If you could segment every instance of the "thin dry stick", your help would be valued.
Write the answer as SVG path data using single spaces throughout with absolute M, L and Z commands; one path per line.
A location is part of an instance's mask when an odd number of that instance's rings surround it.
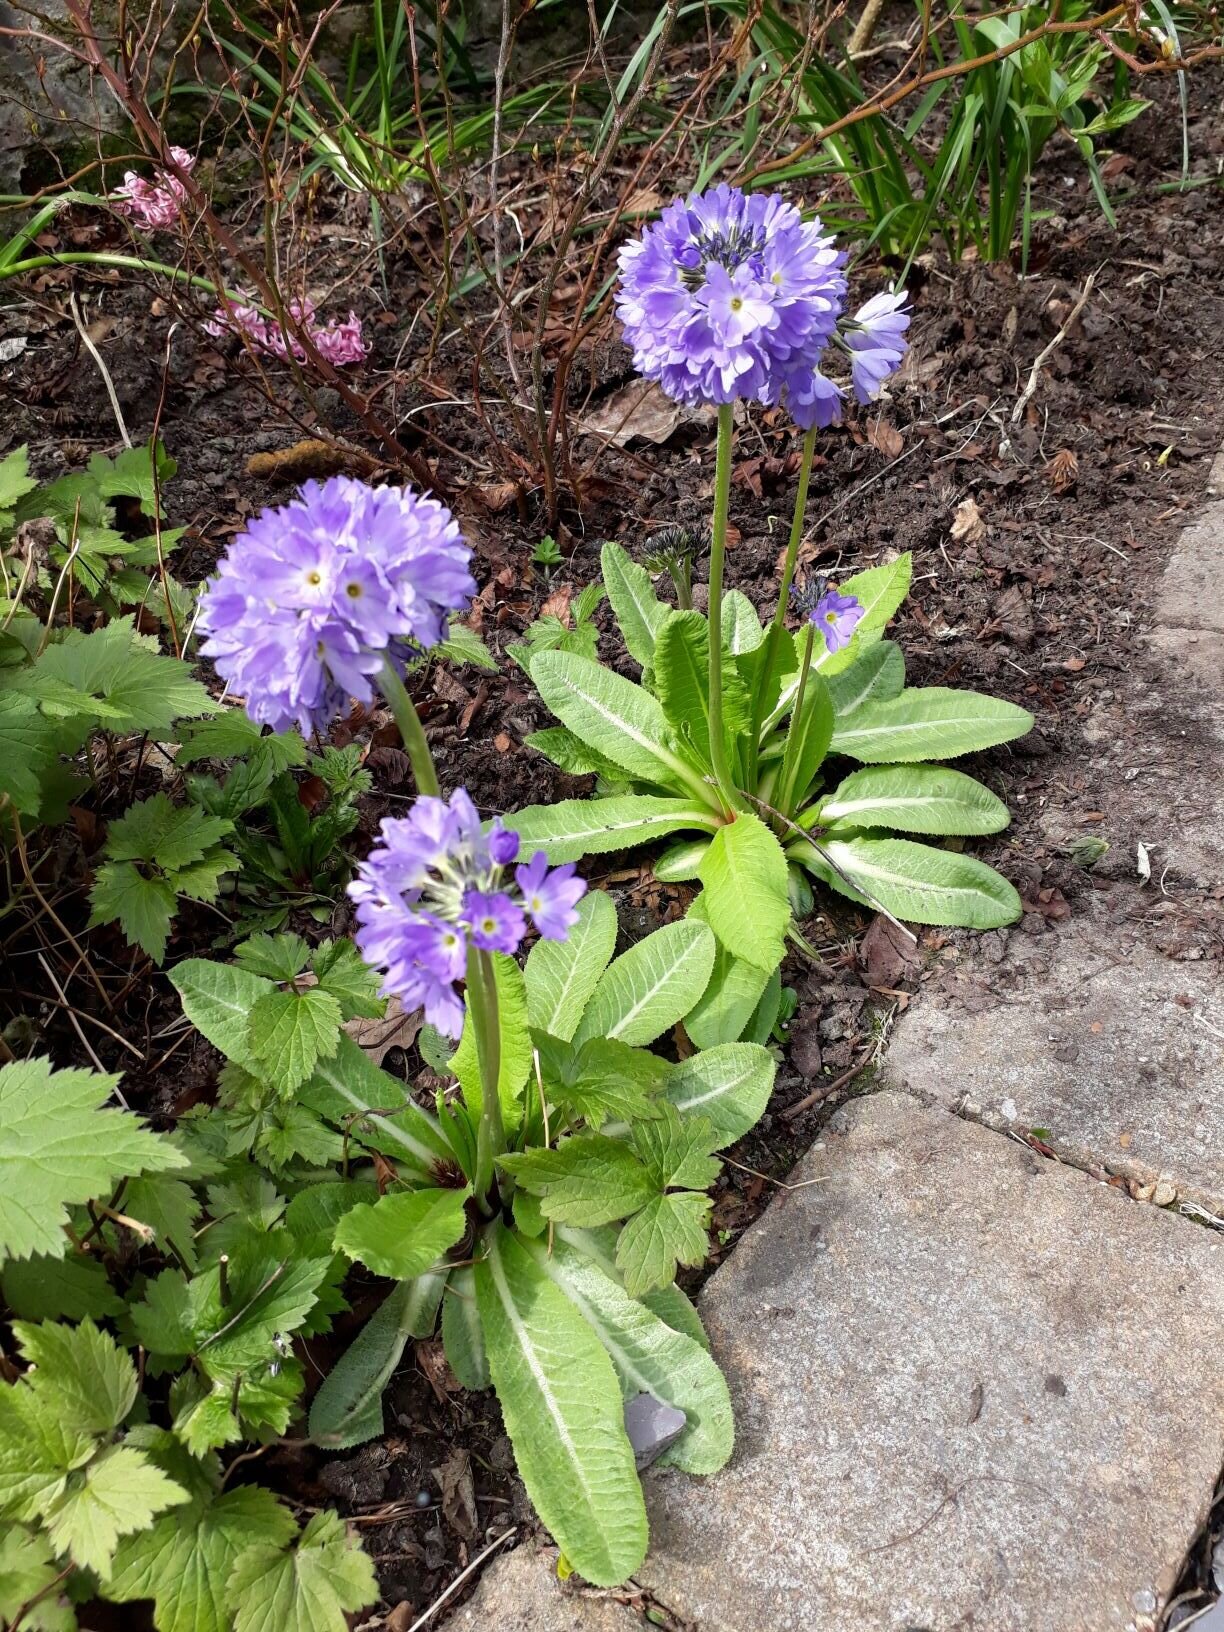
M 45 958 L 40 950 L 36 955 L 39 962 L 58 995 L 60 1002 L 82 1045 L 97 1071 L 104 1074 L 105 1068 L 83 1032 L 77 1017 Z M 114 1092 L 126 1109 L 130 1108 L 117 1086 Z
M 69 291 L 70 312 L 81 339 L 96 364 L 108 395 L 119 432 L 126 448 L 132 448 L 133 444 L 127 429 L 111 375 L 83 320 L 78 305 L 75 291 Z
M 83 963 L 107 1009 L 113 1012 L 113 1006 L 97 973 L 80 944 L 68 929 L 43 893 L 34 876 L 30 864 L 18 812 L 14 809 L 10 812 L 13 826 L 15 845 L 25 882 L 46 914 L 56 926 Z
M 847 56 L 852 59 L 865 51 L 871 42 L 883 10 L 884 0 L 867 0 L 862 13 L 850 37 L 847 47 Z
M 1037 356 L 1033 364 L 1024 390 L 1012 409 L 1010 420 L 1013 425 L 1018 423 L 1025 409 L 1037 390 L 1041 368 L 1067 336 L 1083 310 L 1093 290 L 1097 273 L 1093 272 L 1086 278 L 1082 292 L 1066 320 L 1052 339 Z
M 413 1624 L 408 1632 L 419 1632 L 472 1573 L 492 1554 L 518 1533 L 516 1526 L 499 1536 L 471 1562 L 434 1602 Z
M 820 1085 L 796 1104 L 785 1109 L 782 1113 L 784 1120 L 790 1121 L 796 1119 L 801 1113 L 835 1093 L 857 1077 L 875 1057 L 876 1051 L 874 1045 L 857 1063 L 831 1082 Z

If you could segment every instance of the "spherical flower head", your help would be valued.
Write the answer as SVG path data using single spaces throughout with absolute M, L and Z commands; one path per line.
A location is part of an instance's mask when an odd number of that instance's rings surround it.
M 907 292 L 903 290 L 893 293 L 885 292 L 875 296 L 859 309 L 844 338 L 850 353 L 853 390 L 857 399 L 863 406 L 875 399 L 884 382 L 900 363 L 909 347 L 904 337 L 910 323 L 910 314 L 904 307 Z
M 384 994 L 398 996 L 407 1009 L 423 1007 L 427 1019 L 450 1037 L 460 1034 L 464 1009 L 454 985 L 465 974 L 468 949 L 514 955 L 526 934 L 528 912 L 542 935 L 564 940 L 577 917 L 574 909 L 586 887 L 571 864 L 550 871 L 541 851 L 509 881 L 503 874 L 518 852 L 518 837 L 495 821 L 486 834 L 466 790 L 458 789 L 448 801 L 429 796 L 418 797 L 406 817 L 384 819 L 376 844 L 348 888 L 357 916 L 356 944 L 365 961 L 382 973 Z
M 783 399 L 790 376 L 815 369 L 844 309 L 846 287 L 844 257 L 817 219 L 807 223 L 779 194 L 754 194 L 722 184 L 666 207 L 659 219 L 620 251 L 616 306 L 637 370 L 674 399 L 692 404 L 750 399 L 775 403 Z
M 528 863 L 516 868 L 516 879 L 526 909 L 539 933 L 545 938 L 562 941 L 568 938 L 569 931 L 577 921 L 576 904 L 586 892 L 586 882 L 575 876 L 575 865 L 569 862 L 549 871 L 546 854 L 538 850 Z
M 850 644 L 856 626 L 863 616 L 865 609 L 856 597 L 843 595 L 829 589 L 822 595 L 809 615 L 811 623 L 823 634 L 828 652 L 833 654 Z
M 219 674 L 244 697 L 250 717 L 279 731 L 296 723 L 304 734 L 329 727 L 353 698 L 369 703 L 374 697 L 374 678 L 387 658 L 400 673 L 408 658 L 443 639 L 448 615 L 463 606 L 477 588 L 469 570 L 470 552 L 450 511 L 434 498 L 396 487 L 374 488 L 344 476 L 307 484 L 290 504 L 262 512 L 231 545 L 201 601 L 199 624 Z

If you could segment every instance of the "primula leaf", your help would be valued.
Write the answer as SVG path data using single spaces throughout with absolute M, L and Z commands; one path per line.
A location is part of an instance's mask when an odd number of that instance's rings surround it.
M 357 1539 L 334 1512 L 325 1511 L 314 1516 L 295 1544 L 285 1552 L 264 1544 L 250 1548 L 240 1555 L 229 1577 L 227 1592 L 234 1611 L 233 1632 L 348 1632 L 347 1613 L 363 1609 L 377 1597 L 377 1584 L 373 1566 Z
M 669 1101 L 682 1115 L 696 1114 L 708 1122 L 717 1142 L 708 1148 L 721 1149 L 737 1141 L 756 1124 L 768 1105 L 777 1065 L 767 1048 L 752 1043 L 730 1042 L 709 1047 L 681 1061 L 670 1073 L 663 1091 Z
M 661 1460 L 692 1474 L 710 1475 L 725 1464 L 733 1449 L 734 1427 L 730 1396 L 725 1379 L 703 1344 L 669 1325 L 627 1292 L 618 1281 L 563 1238 L 551 1243 L 537 1242 L 529 1249 L 538 1266 L 578 1309 L 609 1353 L 627 1398 L 643 1392 L 683 1412 L 688 1421 L 683 1435 Z
M 249 1011 L 248 1042 L 261 1074 L 286 1098 L 312 1074 L 319 1059 L 334 1056 L 340 1037 L 341 1010 L 338 999 L 320 985 L 299 992 L 278 990 L 263 995 Z
M 62 1258 L 69 1244 L 62 1228 L 68 1223 L 67 1204 L 78 1204 L 108 1194 L 120 1177 L 185 1167 L 188 1160 L 165 1138 L 144 1128 L 135 1116 L 121 1109 L 101 1109 L 120 1079 L 83 1070 L 53 1071 L 46 1060 L 25 1060 L 0 1067 L 0 1261 L 39 1253 Z
M 44 1520 L 48 1534 L 58 1553 L 67 1554 L 78 1567 L 95 1571 L 106 1582 L 119 1537 L 146 1529 L 158 1513 L 188 1500 L 188 1493 L 163 1473 L 143 1452 L 124 1446 L 110 1446 L 93 1459 L 85 1469 L 71 1475 L 64 1491 L 50 1504 Z
M 733 822 L 719 830 L 697 870 L 705 888 L 702 898 L 705 915 L 721 941 L 737 955 L 768 972 L 782 960 L 784 936 L 791 915 L 787 884 L 786 858 L 777 839 L 756 815 L 741 811 Z
M 257 1074 L 259 1067 L 248 1038 L 248 1021 L 252 1010 L 259 1000 L 274 989 L 272 982 L 235 965 L 190 958 L 176 965 L 168 977 L 179 993 L 185 1015 L 195 1028 L 230 1060 Z
M 321 1115 L 348 1129 L 352 1139 L 391 1156 L 401 1169 L 407 1166 L 421 1176 L 429 1174 L 438 1162 L 452 1160 L 452 1152 L 434 1118 L 410 1101 L 403 1083 L 378 1068 L 349 1036 L 342 1032 L 334 1059 L 321 1060 L 313 1076 L 299 1090 L 298 1100 Z
M 544 702 L 565 725 L 640 781 L 688 793 L 713 809 L 714 801 L 698 773 L 680 757 L 667 721 L 657 700 L 642 688 L 591 660 L 561 652 L 544 652 L 534 659 L 530 672 Z
M 901 648 L 892 641 L 880 641 L 868 647 L 851 666 L 842 673 L 829 677 L 826 682 L 836 717 L 847 715 L 870 700 L 888 700 L 900 694 L 905 685 L 905 664 Z
M 891 561 L 859 573 L 839 585 L 839 593 L 856 597 L 863 608 L 863 615 L 856 626 L 855 632 L 860 650 L 878 639 L 889 621 L 901 605 L 909 591 L 912 577 L 912 553 L 906 552 Z
M 697 1265 L 704 1261 L 709 1249 L 707 1230 L 711 1206 L 709 1196 L 689 1191 L 679 1191 L 657 1196 L 623 1226 L 618 1240 L 616 1260 L 628 1292 L 634 1297 L 652 1288 L 662 1287 L 673 1281 L 678 1264 Z
M 988 789 L 966 774 L 943 767 L 924 765 L 872 765 L 850 775 L 821 803 L 818 819 L 821 826 L 846 831 L 881 828 L 936 835 L 980 835 L 998 831 L 1008 826 L 1008 808 Z
M 829 750 L 834 728 L 834 712 L 827 686 L 819 674 L 812 670 L 808 678 L 799 715 L 791 725 L 793 759 L 789 777 L 779 796 L 785 801 L 785 808 L 791 809 L 796 798 L 801 799 L 815 777 Z
M 629 786 L 628 774 L 617 764 L 580 739 L 565 726 L 547 728 L 528 734 L 524 739 L 524 744 L 542 753 L 554 764 L 571 775 L 596 775 L 609 785 Z
M 453 1271 L 447 1283 L 442 1308 L 442 1333 L 445 1355 L 448 1363 L 463 1386 L 476 1392 L 490 1387 L 491 1383 L 473 1271 L 469 1265 Z
M 1033 727 L 1032 715 L 1005 700 L 970 691 L 943 687 L 909 688 L 893 699 L 868 701 L 851 715 L 837 720 L 831 750 L 868 763 L 946 759 L 995 746 L 1026 734 Z
M 528 1002 L 523 972 L 512 957 L 495 952 L 491 957 L 496 987 L 499 1025 L 499 1064 L 498 1085 L 503 1121 L 508 1131 L 516 1128 L 521 1118 L 521 1097 L 531 1066 L 531 1044 L 527 1021 Z M 483 1093 L 474 1026 L 469 1006 L 459 1044 L 448 1065 L 462 1087 L 465 1104 L 474 1117 L 479 1116 L 483 1102 Z
M 475 1283 L 492 1376 L 520 1472 L 536 1510 L 574 1567 L 596 1586 L 621 1584 L 642 1563 L 648 1540 L 647 1521 L 633 1454 L 624 1430 L 621 1392 L 609 1356 L 585 1319 L 514 1237 L 499 1227 L 489 1233 L 487 1255 L 475 1267 Z
M 429 1337 L 433 1330 L 447 1277 L 445 1272 L 419 1274 L 414 1280 L 398 1283 L 325 1378 L 312 1403 L 309 1418 L 310 1437 L 318 1444 L 331 1449 L 344 1449 L 361 1444 L 383 1433 L 382 1393 L 398 1365 L 408 1339 Z
M 715 940 L 707 924 L 683 921 L 664 926 L 634 945 L 612 962 L 598 983 L 573 1040 L 579 1044 L 592 1037 L 606 1037 L 637 1045 L 649 1044 L 679 1020 L 698 1000 L 708 981 L 714 960 Z
M 752 1015 L 770 978 L 770 972 L 739 956 L 717 940 L 714 964 L 707 986 L 695 1004 L 684 1017 L 685 1030 L 698 1049 L 708 1049 L 716 1045 L 738 1039 Z M 688 918 L 692 921 L 708 921 L 706 891 L 690 904 Z
M 539 1148 L 499 1158 L 499 1163 L 526 1190 L 541 1197 L 544 1214 L 554 1221 L 591 1227 L 621 1219 L 645 1205 L 660 1189 L 644 1165 L 622 1141 L 596 1134 L 582 1134 L 564 1139 L 554 1150 Z
M 531 1028 L 565 1041 L 572 1037 L 587 1004 L 613 953 L 617 931 L 617 915 L 610 897 L 600 890 L 590 890 L 577 906 L 578 918 L 565 941 L 539 939 L 529 953 L 524 970 L 528 1020 Z
M 656 637 L 670 609 L 655 596 L 651 575 L 631 559 L 619 543 L 610 540 L 604 544 L 601 554 L 601 572 L 609 601 L 629 653 L 644 669 L 654 663 Z
M 645 795 L 620 795 L 596 800 L 564 800 L 552 805 L 532 806 L 506 817 L 506 826 L 519 833 L 525 855 L 541 848 L 555 864 L 644 844 L 683 829 L 700 829 L 712 834 L 718 830 L 719 820 L 705 803 L 686 798 Z
M 799 841 L 793 853 L 835 890 L 866 905 L 878 906 L 900 918 L 919 923 L 987 929 L 1015 922 L 1023 912 L 1019 895 L 1008 881 L 978 859 L 902 839 L 838 838 L 829 835 L 816 849 Z
M 339 1221 L 333 1238 L 336 1249 L 365 1264 L 374 1273 L 405 1281 L 428 1271 L 438 1258 L 461 1239 L 466 1228 L 465 1205 L 469 1192 L 465 1190 L 429 1190 L 392 1192 L 372 1205 L 363 1204 L 354 1208 Z

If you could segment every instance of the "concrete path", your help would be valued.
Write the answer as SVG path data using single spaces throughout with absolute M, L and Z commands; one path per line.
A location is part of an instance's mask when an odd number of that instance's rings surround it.
M 1152 866 L 1150 883 L 1119 882 L 1049 935 L 1012 935 L 1003 962 L 959 973 L 920 995 L 899 1024 L 874 1093 L 842 1109 L 794 1177 L 821 1181 L 782 1193 L 707 1284 L 700 1306 L 735 1398 L 738 1438 L 732 1465 L 706 1482 L 668 1473 L 647 1477 L 652 1553 L 621 1601 L 557 1586 L 549 1553 L 526 1547 L 495 1564 L 454 1624 L 477 1631 L 630 1632 L 649 1624 L 731 1632 L 1154 1632 L 1224 1465 L 1224 978 L 1210 951 L 1224 890 L 1224 454 L 1203 511 L 1184 533 L 1161 586 L 1143 669 L 1093 715 L 1089 735 L 1098 785 L 1139 787 L 1129 809 Z M 1170 951 L 1165 924 L 1170 911 L 1199 928 Z M 1035 1132 L 1055 1160 L 1039 1154 L 1022 1136 Z

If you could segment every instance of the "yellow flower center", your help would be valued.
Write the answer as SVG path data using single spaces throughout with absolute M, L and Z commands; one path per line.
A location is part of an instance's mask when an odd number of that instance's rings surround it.
M 743 303 L 742 297 L 737 296 L 733 296 L 730 302 L 730 306 L 733 311 L 738 311 L 742 309 Z
M 350 598 L 355 599 L 360 598 L 363 593 L 363 588 L 358 582 L 350 582 L 345 586 L 346 593 Z

